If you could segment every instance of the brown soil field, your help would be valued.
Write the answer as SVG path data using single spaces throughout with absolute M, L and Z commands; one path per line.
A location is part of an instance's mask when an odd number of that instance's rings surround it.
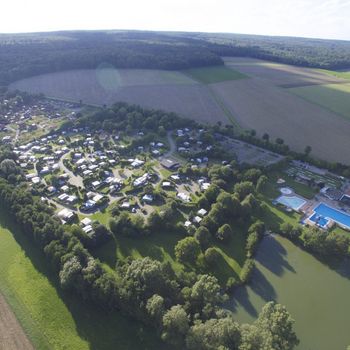
M 347 81 L 314 69 L 297 67 L 254 59 L 238 58 L 224 58 L 227 66 L 246 74 L 248 78 L 205 85 L 195 81 L 181 72 L 171 72 L 155 70 L 106 69 L 88 70 L 79 70 L 47 74 L 26 79 L 13 83 L 9 88 L 44 94 L 50 97 L 98 105 L 111 104 L 118 101 L 122 101 L 147 107 L 172 112 L 203 122 L 214 123 L 220 121 L 225 124 L 235 121 L 242 128 L 255 129 L 260 135 L 266 132 L 274 139 L 280 137 L 294 150 L 303 151 L 308 144 L 312 147 L 312 155 L 333 162 L 337 161 L 350 164 L 349 152 L 350 146 L 350 122 L 333 112 L 293 94 L 284 87 L 296 86 L 349 83 Z
M 251 77 L 264 80 L 270 84 L 282 87 L 297 87 L 301 86 L 325 84 L 336 83 L 343 83 L 348 81 L 321 72 L 315 69 L 293 66 L 250 58 L 234 57 L 226 57 L 224 60 L 226 65 Z
M 256 78 L 211 84 L 211 87 L 231 111 L 240 125 L 244 128 L 254 129 L 261 135 L 266 132 L 270 135 L 271 141 L 280 136 L 294 150 L 303 151 L 306 145 L 312 146 L 312 154 L 320 158 L 333 162 L 337 161 L 350 164 L 350 122 L 318 106 L 291 94 L 285 89 L 268 84 L 264 80 Z
M 0 293 L 0 350 L 34 350 L 34 348 L 28 339 L 21 326 L 17 320 L 3 296 Z
M 202 122 L 217 122 L 230 123 L 224 112 L 212 96 L 207 86 L 198 83 L 179 72 L 167 72 L 144 70 L 106 70 L 98 72 L 91 70 L 78 70 L 58 73 L 47 74 L 26 79 L 13 83 L 9 88 L 22 90 L 34 93 L 44 93 L 46 96 L 74 101 L 83 101 L 83 103 L 99 105 L 105 104 L 109 105 L 118 101 L 122 101 L 134 104 L 138 104 L 148 108 L 160 109 L 171 112 L 175 112 Z

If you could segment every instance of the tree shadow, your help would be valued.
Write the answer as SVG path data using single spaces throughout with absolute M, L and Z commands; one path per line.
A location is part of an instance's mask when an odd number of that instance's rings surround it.
M 235 292 L 234 296 L 229 302 L 227 306 L 231 311 L 235 312 L 239 306 L 242 306 L 246 312 L 250 315 L 255 318 L 258 316 L 258 312 L 252 303 L 249 298 L 248 292 L 248 288 L 246 286 L 238 288 Z
M 150 350 L 157 349 L 171 350 L 172 348 L 157 338 L 155 330 L 127 317 L 116 310 L 109 312 L 92 303 L 83 300 L 77 295 L 68 291 L 63 291 L 60 286 L 58 279 L 54 272 L 51 270 L 43 253 L 33 242 L 31 237 L 24 235 L 18 225 L 13 222 L 9 217 L 5 217 L 3 210 L 0 214 L 0 225 L 9 230 L 16 241 L 30 260 L 36 270 L 41 274 L 46 277 L 51 286 L 54 287 L 59 297 L 66 306 L 74 320 L 77 332 L 81 338 L 87 341 L 90 350 L 112 350 L 119 349 L 123 350 L 144 349 Z
M 273 300 L 275 300 L 277 296 L 274 288 L 272 285 L 258 268 L 256 268 L 253 273 L 251 282 L 252 281 L 249 286 L 254 292 L 254 293 L 258 295 L 266 302 Z
M 260 244 L 259 250 L 255 258 L 260 264 L 269 270 L 273 273 L 278 276 L 282 276 L 285 270 L 287 270 L 291 272 L 296 273 L 295 269 L 290 264 L 287 259 L 287 252 L 285 248 L 277 240 L 269 236 L 264 238 Z

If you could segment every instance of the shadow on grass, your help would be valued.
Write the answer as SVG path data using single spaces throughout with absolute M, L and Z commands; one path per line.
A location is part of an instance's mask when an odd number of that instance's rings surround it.
M 220 254 L 217 261 L 216 262 L 215 266 L 212 266 L 209 271 L 218 279 L 221 285 L 225 285 L 228 279 L 228 278 L 232 277 L 236 280 L 240 280 L 238 275 L 227 262 L 221 254 Z
M 172 349 L 160 341 L 157 337 L 154 330 L 143 325 L 115 311 L 109 313 L 94 304 L 82 301 L 78 296 L 62 290 L 59 285 L 58 280 L 49 267 L 42 251 L 31 241 L 31 237 L 25 236 L 20 229 L 10 218 L 6 217 L 3 209 L 0 213 L 0 224 L 12 233 L 16 241 L 24 251 L 37 271 L 46 277 L 51 285 L 56 289 L 59 297 L 65 304 L 69 310 L 75 322 L 77 331 L 80 337 L 88 342 L 90 350 L 110 350 L 121 349 L 125 350 L 144 349 Z

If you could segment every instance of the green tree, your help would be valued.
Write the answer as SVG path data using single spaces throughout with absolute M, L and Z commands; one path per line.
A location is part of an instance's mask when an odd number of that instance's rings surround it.
M 199 226 L 194 235 L 195 239 L 200 243 L 202 249 L 203 249 L 207 248 L 210 242 L 210 240 L 211 236 L 209 231 L 206 227 L 202 226 Z
M 229 240 L 232 236 L 232 230 L 229 224 L 223 224 L 218 230 L 216 234 L 216 238 L 221 241 L 225 242 Z
M 219 261 L 220 255 L 220 254 L 216 248 L 212 247 L 211 247 L 207 249 L 204 254 L 205 260 L 209 265 L 214 265 Z
M 238 349 L 240 342 L 240 329 L 239 324 L 229 317 L 218 319 L 211 319 L 203 323 L 204 322 L 197 321 L 191 328 L 188 333 L 186 340 L 187 348 L 193 350 L 215 350 Z
M 193 237 L 186 237 L 178 242 L 175 247 L 175 255 L 177 260 L 183 263 L 194 263 L 197 259 L 198 256 L 200 252 L 200 246 L 198 241 Z
M 152 319 L 153 320 L 158 323 L 161 323 L 165 310 L 164 302 L 164 298 L 159 295 L 155 294 L 147 300 L 146 309 L 148 313 Z
M 291 350 L 300 343 L 293 329 L 294 320 L 291 317 L 285 306 L 272 302 L 268 302 L 263 308 L 258 318 L 254 323 L 262 333 L 263 349 L 286 350 Z
M 186 336 L 189 329 L 189 320 L 188 316 L 185 311 L 181 305 L 176 305 L 171 307 L 171 309 L 166 312 L 163 317 L 163 326 L 162 339 L 167 342 L 176 346 L 180 346 L 184 343 L 184 339 Z

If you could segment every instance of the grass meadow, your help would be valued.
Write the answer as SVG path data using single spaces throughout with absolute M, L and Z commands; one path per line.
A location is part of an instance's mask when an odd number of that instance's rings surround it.
M 225 66 L 215 66 L 211 67 L 197 68 L 185 70 L 183 72 L 187 75 L 203 84 L 208 84 L 215 83 L 232 80 L 247 78 L 248 77 L 244 74 L 232 69 Z
M 78 298 L 60 290 L 55 279 L 54 279 L 42 253 L 20 232 L 16 226 L 1 215 L 0 220 L 0 291 L 5 297 L 32 343 L 37 350 L 45 349 L 72 349 L 76 350 L 93 349 L 97 350 L 122 349 L 168 349 L 165 345 L 159 341 L 153 331 L 117 313 L 110 314 L 95 306 L 86 304 Z
M 124 261 L 129 255 L 134 259 L 148 256 L 161 262 L 165 261 L 170 263 L 174 270 L 178 272 L 186 268 L 175 259 L 174 248 L 178 241 L 184 237 L 173 232 L 158 232 L 146 237 L 132 238 L 117 236 L 101 247 L 93 251 L 93 255 L 111 268 L 115 267 L 117 261 Z M 212 245 L 217 249 L 220 254 L 219 262 L 211 268 L 210 272 L 217 277 L 223 285 L 229 277 L 233 277 L 237 279 L 245 260 L 245 236 L 246 228 L 237 227 L 233 226 L 233 236 L 229 243 L 222 244 L 213 240 Z

